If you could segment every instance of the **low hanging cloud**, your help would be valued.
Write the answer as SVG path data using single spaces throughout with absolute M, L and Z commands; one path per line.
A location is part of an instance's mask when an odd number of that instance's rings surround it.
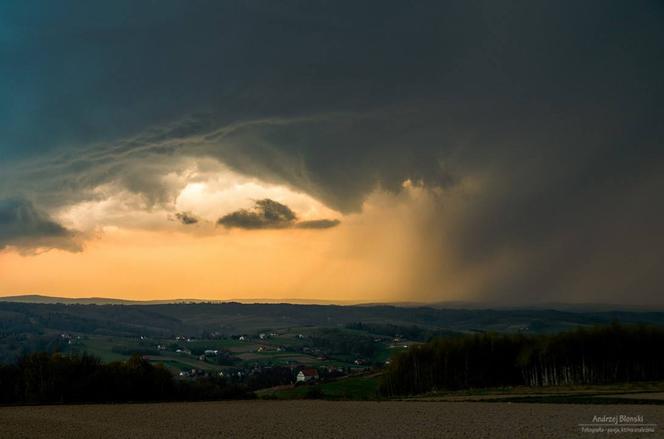
M 285 205 L 270 199 L 264 199 L 256 201 L 253 209 L 241 209 L 221 217 L 216 223 L 227 228 L 254 229 L 279 229 L 296 227 L 296 228 L 319 229 L 331 228 L 339 224 L 339 220 L 335 220 L 325 219 L 297 222 L 297 215 L 289 207 Z
M 44 248 L 48 249 L 55 248 L 76 252 L 82 249 L 76 233 L 64 227 L 53 220 L 45 213 L 35 207 L 30 200 L 20 198 L 0 199 L 0 250 L 10 246 L 16 247 L 22 252 L 30 253 Z
M 320 220 L 303 221 L 296 224 L 295 227 L 299 228 L 308 229 L 325 229 L 334 227 L 340 224 L 339 220 L 322 219 Z
M 177 212 L 175 215 L 176 220 L 185 225 L 190 225 L 197 224 L 199 221 L 198 217 L 189 212 Z

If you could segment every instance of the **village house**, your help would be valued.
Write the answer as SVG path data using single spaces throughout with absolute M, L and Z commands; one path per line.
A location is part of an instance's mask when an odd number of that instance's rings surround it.
M 299 382 L 308 382 L 318 380 L 319 376 L 318 372 L 316 369 L 308 368 L 309 369 L 304 369 L 299 372 L 296 377 L 296 381 Z

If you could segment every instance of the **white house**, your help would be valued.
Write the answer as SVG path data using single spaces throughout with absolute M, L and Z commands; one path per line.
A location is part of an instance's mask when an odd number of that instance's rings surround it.
M 297 374 L 296 379 L 297 382 L 307 382 L 315 380 L 317 380 L 319 377 L 318 371 L 315 369 L 303 369 Z

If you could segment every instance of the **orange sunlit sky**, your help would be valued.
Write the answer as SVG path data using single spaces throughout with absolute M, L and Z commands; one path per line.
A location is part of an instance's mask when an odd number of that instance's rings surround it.
M 216 300 L 233 299 L 296 299 L 342 301 L 397 301 L 406 299 L 413 284 L 412 275 L 416 269 L 411 262 L 419 258 L 418 239 L 407 209 L 432 202 L 431 195 L 407 181 L 400 196 L 377 191 L 368 198 L 358 213 L 343 215 L 325 206 L 311 197 L 284 187 L 246 178 L 221 167 L 207 181 L 194 173 L 188 176 L 194 183 L 184 182 L 171 211 L 156 208 L 144 210 L 140 198 L 125 193 L 115 194 L 98 202 L 87 201 L 64 209 L 55 216 L 60 223 L 81 235 L 72 237 L 76 249 L 12 248 L 0 253 L 0 287 L 3 294 L 37 293 L 66 297 L 89 297 L 130 298 L 139 300 L 191 298 Z M 292 208 L 300 221 L 314 221 L 321 218 L 338 220 L 339 224 L 326 228 L 281 227 L 258 229 L 226 228 L 216 223 L 216 219 L 238 209 L 251 209 L 255 200 L 269 198 Z M 174 216 L 178 212 L 187 212 L 197 223 L 185 225 Z
M 74 252 L 60 249 L 30 252 L 6 251 L 0 254 L 0 285 L 3 294 L 36 292 L 67 297 L 101 296 L 106 297 L 144 299 L 196 298 L 211 299 L 292 298 L 338 300 L 373 300 L 400 299 L 408 290 L 407 274 L 410 269 L 407 259 L 414 257 L 411 241 L 397 220 L 386 223 L 372 221 L 372 216 L 379 207 L 367 204 L 363 214 L 350 215 L 338 226 L 328 229 L 227 230 L 201 219 L 199 223 L 185 227 L 171 220 L 167 212 L 126 212 L 126 217 L 114 218 L 113 224 L 92 227 L 81 250 Z M 281 202 L 299 206 L 308 215 L 326 214 L 340 216 L 308 197 L 279 188 L 271 188 Z M 75 207 L 65 214 L 75 224 L 98 224 L 103 206 L 91 205 L 82 208 Z M 136 222 L 146 224 L 140 228 L 123 225 L 136 215 Z M 199 193 L 192 196 L 196 203 L 206 203 L 206 196 Z M 219 207 L 216 193 L 209 196 L 215 207 Z M 376 239 L 376 234 L 384 235 L 390 239 Z M 193 190 L 185 188 L 182 194 L 186 196 Z M 181 200 L 186 205 L 191 200 Z

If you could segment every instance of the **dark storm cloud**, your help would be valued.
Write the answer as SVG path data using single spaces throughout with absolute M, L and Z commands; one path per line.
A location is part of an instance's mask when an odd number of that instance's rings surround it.
M 292 226 L 297 217 L 293 211 L 287 206 L 269 199 L 257 200 L 253 209 L 243 209 L 233 212 L 222 217 L 218 220 L 218 224 L 231 228 L 257 229 L 278 228 L 283 228 Z
M 323 220 L 318 220 L 302 221 L 298 223 L 294 226 L 298 228 L 309 229 L 324 229 L 336 227 L 340 224 L 340 220 L 321 219 Z
M 191 225 L 195 224 L 199 222 L 199 219 L 194 215 L 189 212 L 176 212 L 175 217 L 181 224 L 186 225 Z
M 59 248 L 70 251 L 80 251 L 80 247 L 75 238 L 75 234 L 54 221 L 45 213 L 35 208 L 30 201 L 18 198 L 0 200 L 0 250 L 8 246 L 14 246 L 23 251 L 31 251 L 40 248 Z
M 220 218 L 217 223 L 228 228 L 255 229 L 277 229 L 293 227 L 311 229 L 322 229 L 334 227 L 341 221 L 325 219 L 297 222 L 297 216 L 289 207 L 285 205 L 270 199 L 263 199 L 255 202 L 255 206 L 251 209 L 242 209 L 228 214 Z
M 49 209 L 99 195 L 92 189 L 111 183 L 144 196 L 149 204 L 172 202 L 176 189 L 162 178 L 185 158 L 213 157 L 241 172 L 302 190 L 345 213 L 359 211 L 368 194 L 377 187 L 397 193 L 405 179 L 454 192 L 468 179 L 481 182 L 481 192 L 465 196 L 452 210 L 441 204 L 440 220 L 423 233 L 440 234 L 461 272 L 482 271 L 498 259 L 512 259 L 511 269 L 485 282 L 478 295 L 513 299 L 654 300 L 664 279 L 655 262 L 662 259 L 664 131 L 664 25 L 664 6 L 658 1 L 631 2 L 435 1 L 333 2 L 120 2 L 98 3 L 6 2 L 0 6 L 0 81 L 7 87 L 0 105 L 0 196 L 27 195 Z M 227 220 L 261 227 L 265 219 L 252 209 Z

